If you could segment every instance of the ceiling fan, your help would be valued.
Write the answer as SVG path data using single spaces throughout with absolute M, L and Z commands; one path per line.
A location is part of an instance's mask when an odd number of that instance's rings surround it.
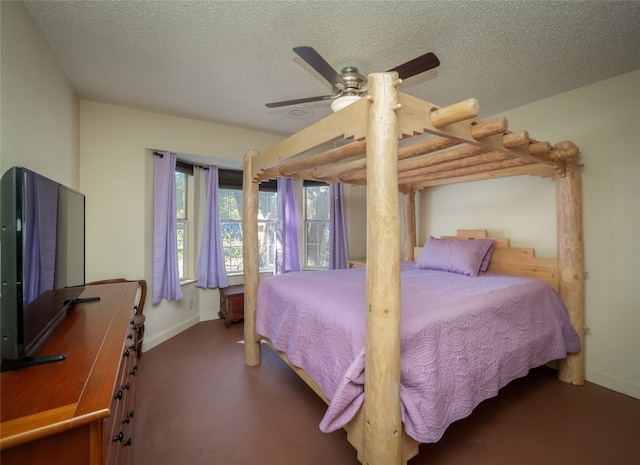
M 337 111 L 367 93 L 367 80 L 365 76 L 361 75 L 356 67 L 352 66 L 343 67 L 340 73 L 336 72 L 314 48 L 307 46 L 294 47 L 294 51 L 332 85 L 335 93 L 334 95 L 319 96 L 269 103 L 265 104 L 269 108 L 274 108 L 325 100 L 332 100 L 332 110 Z M 440 63 L 435 54 L 430 52 L 389 70 L 398 72 L 400 79 L 405 79 L 437 67 Z

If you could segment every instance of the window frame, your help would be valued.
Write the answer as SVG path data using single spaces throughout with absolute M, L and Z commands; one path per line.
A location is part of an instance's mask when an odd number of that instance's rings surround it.
M 176 179 L 176 236 L 178 255 L 178 269 L 180 282 L 184 282 L 190 280 L 195 275 L 194 262 L 194 249 L 195 239 L 194 214 L 195 210 L 194 195 L 195 190 L 194 165 L 177 159 L 174 172 Z M 181 196 L 182 198 L 181 205 L 178 199 L 179 189 L 177 175 L 184 175 L 184 190 Z M 178 215 L 179 207 L 183 205 L 184 213 L 182 218 Z M 180 248 L 180 239 L 178 236 L 181 229 L 182 231 L 182 248 Z M 179 228 L 182 223 L 183 227 Z
M 222 196 L 221 191 L 226 190 L 239 192 L 235 201 L 241 203 L 237 207 L 239 219 L 223 218 L 222 212 L 220 212 L 221 229 L 225 223 L 227 224 L 240 224 L 240 233 L 243 237 L 242 209 L 243 189 L 243 170 L 238 170 L 219 168 L 218 172 L 219 176 L 219 207 Z M 272 210 L 273 215 L 272 218 L 258 218 L 258 234 L 260 238 L 261 228 L 266 231 L 272 226 L 272 239 L 262 244 L 268 248 L 273 245 L 273 252 L 269 251 L 263 252 L 269 255 L 267 262 L 270 266 L 261 266 L 259 270 L 262 273 L 274 272 L 276 221 L 276 210 Z M 265 181 L 259 184 L 259 196 L 262 196 L 266 193 L 273 193 L 275 197 L 269 201 L 276 208 L 277 183 L 276 180 Z M 240 260 L 241 265 L 237 269 L 231 270 L 227 267 L 227 260 L 225 254 L 225 267 L 228 276 L 236 276 L 244 274 L 243 259 Z M 230 246 L 225 246 L 223 238 L 223 251 Z M 244 239 L 242 236 L 242 245 L 239 247 L 244 247 Z
M 330 208 L 329 204 L 330 200 L 330 191 L 329 184 L 321 181 L 306 181 L 303 182 L 303 206 L 304 210 L 303 215 L 304 224 L 303 237 L 304 250 L 303 255 L 303 269 L 314 270 L 324 270 L 329 268 L 329 248 Z M 308 199 L 308 189 L 316 187 L 326 187 L 327 193 L 326 218 L 309 218 Z M 325 225 L 326 237 L 325 253 L 326 255 L 326 263 L 319 264 L 309 264 L 309 246 L 314 244 L 317 248 L 315 262 L 322 262 L 321 256 L 322 252 L 320 248 L 322 245 L 322 241 L 309 244 L 309 226 L 315 225 L 317 230 L 316 234 L 319 234 L 320 229 L 319 225 Z

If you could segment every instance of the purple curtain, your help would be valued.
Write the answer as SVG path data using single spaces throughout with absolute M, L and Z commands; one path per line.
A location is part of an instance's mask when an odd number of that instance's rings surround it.
M 279 274 L 292 271 L 300 271 L 301 267 L 298 250 L 297 235 L 297 225 L 295 199 L 294 180 L 291 178 L 277 177 L 277 194 L 278 210 L 276 240 L 275 274 Z
M 329 246 L 329 269 L 342 269 L 346 268 L 349 254 L 348 250 L 343 201 L 343 185 L 339 183 L 330 183 L 330 223 Z
M 152 300 L 155 305 L 163 299 L 169 299 L 181 300 L 183 295 L 181 291 L 178 266 L 176 212 L 176 200 L 175 193 L 176 189 L 175 170 L 177 157 L 175 153 L 161 152 L 162 156 L 154 156 L 154 252 L 153 275 L 153 291 Z
M 220 288 L 227 287 L 228 283 L 224 260 L 220 222 L 220 217 L 218 203 L 218 167 L 211 165 L 206 173 L 206 191 L 205 220 L 198 264 L 197 277 L 197 286 L 204 288 Z
M 23 268 L 24 290 L 23 301 L 25 306 L 44 292 L 54 288 L 54 281 L 56 254 L 58 191 L 58 185 L 38 176 L 26 175 L 25 180 L 25 216 L 23 248 L 24 254 Z

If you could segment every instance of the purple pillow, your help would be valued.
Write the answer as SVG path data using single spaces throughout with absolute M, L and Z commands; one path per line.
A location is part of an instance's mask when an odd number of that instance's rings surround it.
M 488 266 L 495 243 L 492 239 L 475 239 L 469 240 L 447 239 L 438 239 L 431 236 L 427 241 L 416 263 L 417 268 L 451 272 L 472 276 L 477 276 L 480 271 L 486 271 Z
M 490 246 L 485 255 L 482 261 L 479 272 L 486 272 L 490 263 L 491 258 L 495 247 L 495 240 L 491 239 L 474 239 L 472 240 L 481 241 L 486 241 L 490 242 Z

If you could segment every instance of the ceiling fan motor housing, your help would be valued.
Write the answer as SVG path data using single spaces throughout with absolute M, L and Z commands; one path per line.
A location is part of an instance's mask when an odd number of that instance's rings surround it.
M 357 68 L 352 66 L 348 66 L 341 69 L 341 76 L 346 83 L 346 87 L 345 91 L 353 90 L 357 90 L 361 88 L 367 81 L 365 77 L 359 73 Z

